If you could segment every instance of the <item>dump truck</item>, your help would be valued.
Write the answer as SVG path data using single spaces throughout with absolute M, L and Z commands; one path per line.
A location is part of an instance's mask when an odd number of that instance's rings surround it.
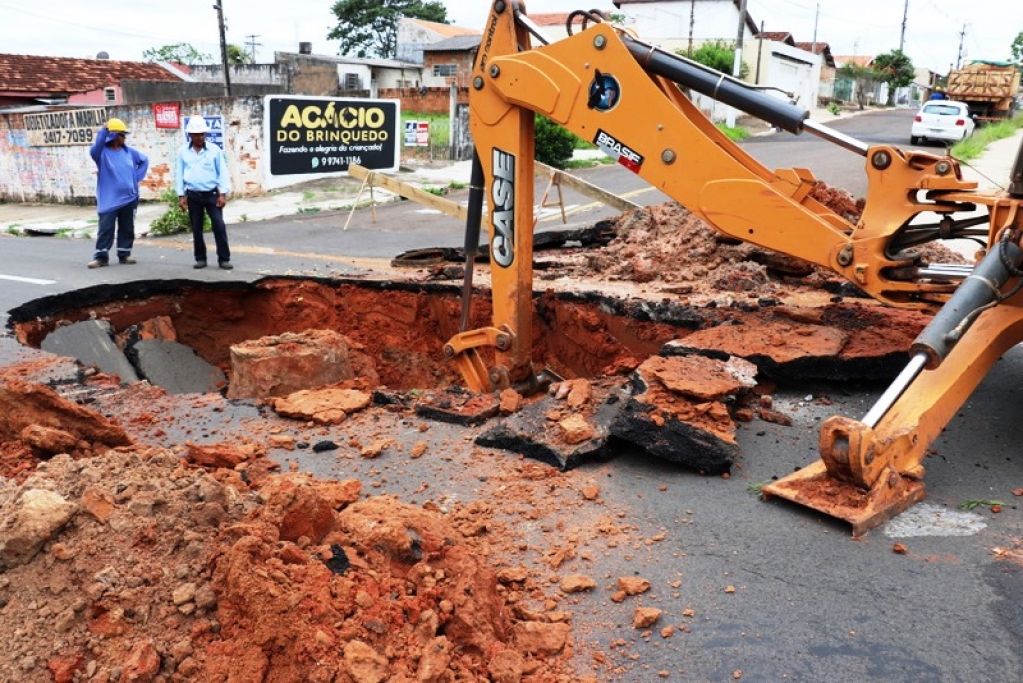
M 961 69 L 951 71 L 948 77 L 946 93 L 950 99 L 964 102 L 969 106 L 970 112 L 976 121 L 995 121 L 1012 116 L 1016 108 L 1016 96 L 1020 88 L 1020 72 L 1016 65 L 1008 62 L 977 60 Z
M 884 144 L 871 145 L 808 119 L 810 112 L 697 63 L 644 42 L 600 12 L 576 10 L 565 23 L 570 35 L 550 44 L 517 0 L 494 0 L 470 84 L 470 122 L 475 146 L 466 225 L 461 331 L 446 343 L 443 354 L 456 364 L 470 390 L 483 393 L 512 387 L 522 393 L 540 391 L 549 381 L 532 363 L 535 112 L 592 142 L 613 159 L 657 187 L 723 234 L 829 268 L 884 304 L 934 313 L 932 321 L 911 345 L 908 365 L 861 420 L 834 415 L 821 425 L 820 460 L 763 488 L 764 496 L 786 499 L 850 522 L 855 536 L 864 533 L 924 498 L 924 459 L 930 446 L 1005 351 L 1023 341 L 1023 146 L 1018 154 L 1007 189 L 986 193 L 964 178 L 956 158 Z M 805 131 L 863 157 L 868 186 L 864 211 L 855 223 L 812 198 L 815 179 L 807 168 L 768 170 L 731 140 L 693 104 L 686 91 L 701 92 L 797 135 Z M 484 223 L 489 233 L 493 325 L 469 330 L 473 259 Z M 985 245 L 973 266 L 932 263 L 916 248 L 930 242 L 966 238 Z

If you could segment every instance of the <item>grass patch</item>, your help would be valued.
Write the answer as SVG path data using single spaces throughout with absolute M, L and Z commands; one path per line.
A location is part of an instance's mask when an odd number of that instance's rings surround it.
M 748 138 L 750 134 L 748 130 L 742 127 L 731 127 L 724 124 L 718 124 L 718 128 L 731 140 L 734 142 L 740 142 Z
M 762 482 L 757 483 L 753 483 L 747 484 L 746 490 L 749 493 L 755 494 L 759 499 L 764 499 L 763 488 L 772 482 L 771 480 L 767 480 Z
M 607 156 L 596 157 L 583 159 L 570 159 L 565 164 L 565 170 L 583 168 L 589 168 L 598 165 L 608 165 L 616 163 L 615 160 Z
M 954 145 L 950 150 L 949 154 L 959 160 L 966 161 L 979 157 L 991 143 L 1004 138 L 1011 137 L 1019 128 L 1023 127 L 1023 115 L 1017 115 L 1016 117 L 992 124 L 988 124 L 978 127 L 972 136 Z
M 978 507 L 1004 506 L 1003 502 L 999 500 L 969 500 L 957 505 L 958 509 L 967 510 L 972 510 Z
M 168 207 L 166 212 L 151 223 L 149 232 L 154 235 L 170 235 L 191 232 L 190 221 L 188 211 L 180 209 L 178 198 L 173 188 L 167 188 L 161 195 L 161 199 Z M 204 233 L 212 230 L 209 216 L 204 213 Z
M 321 207 L 303 207 L 298 209 L 298 214 L 313 214 L 317 213 L 321 211 Z

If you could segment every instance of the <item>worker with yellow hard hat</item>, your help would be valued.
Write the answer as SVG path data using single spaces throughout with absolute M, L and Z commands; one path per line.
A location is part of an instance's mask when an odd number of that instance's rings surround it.
M 111 118 L 97 133 L 89 152 L 98 168 L 96 198 L 99 218 L 94 257 L 87 265 L 91 269 L 109 265 L 109 251 L 113 247 L 116 232 L 116 252 L 120 264 L 134 264 L 137 260 L 131 255 L 134 239 L 134 221 L 139 201 L 139 184 L 145 177 L 148 170 L 149 161 L 146 155 L 126 144 L 128 129 L 124 121 L 118 118 Z

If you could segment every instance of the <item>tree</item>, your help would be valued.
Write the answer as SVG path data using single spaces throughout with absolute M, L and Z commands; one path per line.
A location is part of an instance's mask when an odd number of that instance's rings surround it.
M 193 65 L 212 62 L 211 56 L 200 52 L 189 43 L 178 43 L 157 48 L 146 49 L 142 54 L 144 59 L 150 61 L 159 61 L 174 62 L 186 65 Z
M 735 52 L 734 46 L 720 39 L 715 41 L 704 43 L 695 49 L 683 49 L 675 51 L 679 54 L 690 59 L 727 75 L 733 75 Z M 739 78 L 745 78 L 748 74 L 749 68 L 746 62 L 741 62 Z
M 1019 32 L 1016 36 L 1013 41 L 1010 48 L 1012 59 L 1019 66 L 1023 69 L 1023 32 Z
M 565 169 L 572 157 L 575 148 L 579 140 L 575 134 L 554 123 L 540 114 L 535 114 L 535 158 L 540 162 L 559 169 Z
M 362 58 L 369 57 L 392 58 L 397 55 L 397 34 L 399 19 L 403 17 L 420 19 L 440 23 L 448 23 L 446 6 L 438 0 L 337 0 L 331 10 L 338 20 L 337 26 L 330 31 L 326 38 L 340 40 L 339 54 Z
M 233 44 L 228 44 L 226 47 L 228 65 L 242 65 L 250 62 L 251 60 L 249 53 L 239 46 Z
M 867 102 L 867 95 L 872 91 L 876 81 L 876 73 L 874 69 L 870 67 L 857 65 L 857 64 L 850 62 L 839 68 L 837 73 L 842 78 L 850 80 L 853 84 L 854 96 L 860 110 L 864 109 Z
M 913 83 L 915 78 L 915 70 L 909 57 L 900 50 L 896 49 L 889 52 L 876 56 L 873 63 L 873 68 L 875 72 L 875 81 L 888 84 L 888 104 L 891 105 L 894 101 L 896 87 L 905 87 Z

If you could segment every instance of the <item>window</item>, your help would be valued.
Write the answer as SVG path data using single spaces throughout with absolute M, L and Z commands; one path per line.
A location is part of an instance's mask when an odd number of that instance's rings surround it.
M 435 64 L 433 67 L 433 75 L 439 77 L 453 77 L 457 75 L 457 64 Z
M 117 102 L 117 97 L 116 88 L 109 87 L 104 89 L 104 96 L 105 102 L 112 103 Z
M 344 76 L 344 81 L 343 86 L 344 90 L 361 90 L 362 86 L 361 79 L 357 73 L 346 73 Z
M 964 113 L 959 106 L 947 104 L 928 104 L 924 106 L 923 113 L 953 116 L 961 115 Z

